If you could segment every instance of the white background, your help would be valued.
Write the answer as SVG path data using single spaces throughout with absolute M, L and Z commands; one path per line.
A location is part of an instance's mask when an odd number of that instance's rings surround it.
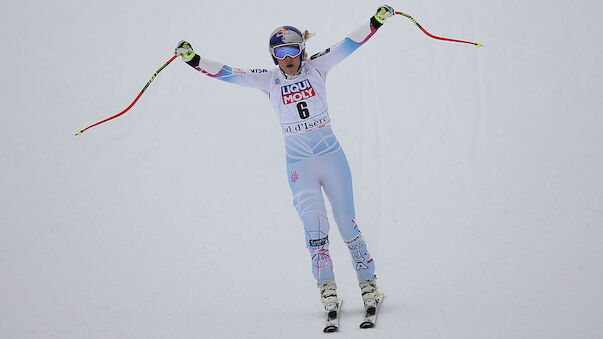
M 273 67 L 267 48 L 268 35 L 278 25 L 289 24 L 318 33 L 307 44 L 310 55 L 335 43 L 372 16 L 380 1 L 221 1 L 33 1 L 4 3 L 0 16 L 2 72 L 0 78 L 0 338 L 307 338 L 323 336 L 321 308 L 300 223 L 291 202 L 279 125 L 263 93 L 211 79 L 176 60 L 161 72 L 136 105 L 123 116 L 75 137 L 74 132 L 119 112 L 129 105 L 155 71 L 169 59 L 178 40 L 187 39 L 201 56 L 237 67 Z M 333 224 L 331 248 L 340 295 L 346 299 L 339 338 L 600 338 L 603 332 L 603 155 L 602 78 L 603 4 L 599 1 L 425 1 L 390 2 L 395 9 L 409 13 L 432 34 L 484 43 L 483 48 L 431 39 L 403 16 L 391 18 L 372 39 L 330 73 L 328 84 L 331 122 L 352 167 L 358 221 L 376 262 L 380 288 L 387 295 L 377 329 L 358 330 L 362 306 L 349 255 Z

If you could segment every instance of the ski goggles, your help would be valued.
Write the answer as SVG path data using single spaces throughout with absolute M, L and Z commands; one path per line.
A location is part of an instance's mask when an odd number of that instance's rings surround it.
M 287 56 L 294 58 L 295 57 L 301 54 L 302 50 L 301 44 L 299 43 L 287 43 L 289 44 L 285 44 L 274 46 L 271 51 L 273 56 L 277 59 L 283 59 Z

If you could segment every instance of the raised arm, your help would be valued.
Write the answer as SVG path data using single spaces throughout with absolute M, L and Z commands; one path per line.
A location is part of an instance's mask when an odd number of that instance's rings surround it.
M 376 32 L 385 22 L 388 18 L 394 15 L 394 9 L 387 5 L 383 5 L 378 9 L 376 14 L 370 18 L 370 21 L 357 28 L 341 41 L 333 46 L 311 56 L 310 59 L 313 65 L 322 72 L 327 72 L 355 51 L 373 36 Z
M 203 59 L 193 51 L 191 44 L 185 41 L 181 41 L 175 49 L 175 54 L 182 56 L 182 58 L 188 65 L 212 78 L 247 87 L 251 87 L 259 89 L 268 93 L 271 79 L 270 71 L 263 69 L 252 69 L 234 68 L 215 61 Z

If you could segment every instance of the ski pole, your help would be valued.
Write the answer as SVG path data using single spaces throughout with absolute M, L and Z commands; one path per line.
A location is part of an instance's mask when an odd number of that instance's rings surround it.
M 135 99 L 126 109 L 121 112 L 106 119 L 91 125 L 75 133 L 75 135 L 82 135 L 83 132 L 93 127 L 101 124 L 118 117 L 122 115 L 128 111 L 138 100 L 141 96 L 158 74 L 162 70 L 170 64 L 178 55 L 174 55 L 171 59 L 167 61 L 164 65 L 157 70 L 141 91 Z
M 401 12 L 395 12 L 395 14 L 399 15 L 403 15 L 409 19 L 427 35 L 432 38 L 440 40 L 455 42 L 470 44 L 475 45 L 478 47 L 484 46 L 480 43 L 466 41 L 453 39 L 446 38 L 435 36 L 426 31 L 418 22 L 409 15 L 405 13 Z

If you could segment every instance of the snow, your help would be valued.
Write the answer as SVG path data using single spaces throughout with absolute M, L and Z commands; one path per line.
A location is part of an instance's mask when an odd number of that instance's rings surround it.
M 321 336 L 322 316 L 301 226 L 291 202 L 279 125 L 263 93 L 210 79 L 176 60 L 160 73 L 135 106 L 126 115 L 74 137 L 74 132 L 125 109 L 157 69 L 168 60 L 179 40 L 187 39 L 201 56 L 239 67 L 272 67 L 266 41 L 273 28 L 287 23 L 319 33 L 307 43 L 310 54 L 332 45 L 367 19 L 381 3 L 373 1 L 248 2 L 158 1 L 58 2 L 10 2 L 0 12 L 2 76 L 0 82 L 2 109 L 0 143 L 0 338 L 309 338 Z M 346 301 L 339 338 L 600 338 L 603 332 L 603 180 L 602 51 L 601 2 L 489 1 L 468 0 L 456 2 L 410 1 L 389 4 L 411 15 L 432 34 L 484 43 L 484 48 L 432 40 L 403 16 L 393 18 L 365 45 L 331 72 L 328 83 L 332 125 L 347 155 L 353 173 L 357 218 L 377 266 L 380 287 L 387 295 L 376 329 L 360 330 L 361 300 L 347 250 L 332 223 L 331 248 L 340 294 Z

